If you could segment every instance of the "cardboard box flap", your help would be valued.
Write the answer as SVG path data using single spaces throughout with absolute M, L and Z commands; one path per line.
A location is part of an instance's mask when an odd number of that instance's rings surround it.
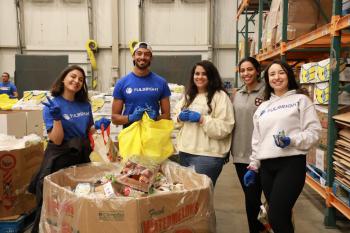
M 347 129 L 343 129 L 339 131 L 339 135 L 340 135 L 346 138 L 350 139 L 350 129 L 346 128 Z
M 347 113 L 340 114 L 333 116 L 333 120 L 334 118 L 337 122 L 342 123 L 342 122 L 345 123 L 350 124 L 350 112 L 345 112 Z

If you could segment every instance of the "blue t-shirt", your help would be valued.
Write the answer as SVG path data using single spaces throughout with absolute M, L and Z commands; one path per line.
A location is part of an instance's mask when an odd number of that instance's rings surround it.
M 113 93 L 113 97 L 124 101 L 124 108 L 123 115 L 127 115 L 132 114 L 136 107 L 152 108 L 159 115 L 160 105 L 159 101 L 164 98 L 169 97 L 171 93 L 167 83 L 165 79 L 151 71 L 147 76 L 139 77 L 132 72 L 120 79 L 116 84 Z
M 61 96 L 53 98 L 53 102 L 59 106 L 61 110 L 63 116 L 61 120 L 64 132 L 64 140 L 68 140 L 77 137 L 87 138 L 87 134 L 90 128 L 93 124 L 93 120 L 91 106 L 89 102 L 85 102 L 71 101 L 65 99 Z M 52 130 L 54 120 L 50 114 L 48 107 L 44 106 L 43 111 L 43 118 L 48 132 Z
M 17 92 L 17 88 L 16 87 L 13 83 L 9 82 L 3 83 L 5 82 L 1 82 L 0 85 L 0 94 L 7 94 L 8 96 L 13 97 L 14 92 Z

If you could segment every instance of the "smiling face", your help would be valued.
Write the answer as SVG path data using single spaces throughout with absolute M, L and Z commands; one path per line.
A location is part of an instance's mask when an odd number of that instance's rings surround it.
M 199 93 L 202 93 L 207 91 L 208 83 L 208 79 L 207 74 L 205 70 L 202 66 L 197 65 L 195 69 L 193 79 L 195 84 L 197 88 Z
M 136 67 L 142 70 L 146 69 L 150 66 L 152 57 L 152 52 L 149 50 L 145 48 L 140 48 L 134 53 L 133 58 L 134 62 Z
M 81 73 L 81 71 L 75 69 L 75 70 L 70 71 L 65 77 L 63 81 L 64 87 L 64 91 L 66 91 L 74 93 L 74 94 L 78 92 L 83 86 L 85 79 L 83 73 Z
M 268 75 L 269 83 L 271 87 L 274 91 L 275 95 L 280 96 L 284 94 L 288 91 L 288 77 L 286 72 L 282 67 L 281 65 L 277 64 L 272 64 L 269 69 L 268 71 Z
M 256 84 L 257 83 L 257 79 L 258 73 L 256 69 L 253 64 L 249 61 L 245 61 L 240 65 L 239 70 L 240 76 L 243 82 L 248 86 L 252 86 Z

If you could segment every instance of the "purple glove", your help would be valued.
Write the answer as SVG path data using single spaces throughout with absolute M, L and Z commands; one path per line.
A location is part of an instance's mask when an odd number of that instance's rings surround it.
M 245 174 L 243 178 L 243 181 L 245 182 L 243 182 L 246 187 L 248 187 L 253 184 L 255 183 L 256 176 L 256 172 L 252 171 L 253 170 L 248 170 Z
M 181 111 L 178 117 L 181 121 L 186 122 L 184 121 L 189 121 L 189 110 L 187 109 L 182 111 Z
M 197 112 L 193 111 L 189 111 L 189 117 L 188 117 L 190 122 L 199 122 L 201 117 L 201 114 Z
M 62 115 L 60 107 L 53 102 L 47 95 L 46 97 L 48 101 L 49 102 L 43 102 L 42 104 L 46 106 L 49 110 L 50 115 L 54 118 L 53 119 L 57 121 L 62 119 Z
M 128 115 L 128 119 L 129 123 L 130 123 L 141 120 L 142 117 L 145 110 L 145 109 L 141 107 L 137 107 L 132 114 Z

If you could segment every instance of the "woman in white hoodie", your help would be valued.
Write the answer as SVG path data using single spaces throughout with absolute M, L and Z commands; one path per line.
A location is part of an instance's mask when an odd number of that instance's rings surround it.
M 265 101 L 258 108 L 253 117 L 254 127 L 252 139 L 252 154 L 250 158 L 249 170 L 244 177 L 244 182 L 246 187 L 255 182 L 256 171 L 260 173 L 262 188 L 269 206 L 268 214 L 268 218 L 274 233 L 294 233 L 294 228 L 292 222 L 292 209 L 303 188 L 305 182 L 306 162 L 306 155 L 309 149 L 316 144 L 319 138 L 321 127 L 314 105 L 308 96 L 302 93 L 296 81 L 292 68 L 286 63 L 279 61 L 274 61 L 265 69 L 264 78 L 266 83 L 265 92 Z
M 196 172 L 210 177 L 214 186 L 224 164 L 224 159 L 229 151 L 231 144 L 231 135 L 234 123 L 234 115 L 231 101 L 223 86 L 222 80 L 216 67 L 209 61 L 204 60 L 195 64 L 192 69 L 189 84 L 184 98 L 175 106 L 176 124 L 180 129 L 177 139 L 177 149 L 179 150 L 180 164 L 187 167 L 194 166 Z

